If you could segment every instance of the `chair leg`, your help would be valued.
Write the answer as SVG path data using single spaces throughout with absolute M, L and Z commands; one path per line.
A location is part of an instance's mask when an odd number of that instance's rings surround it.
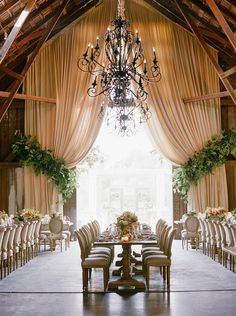
M 109 267 L 107 268 L 108 267 L 104 268 L 103 269 L 104 284 L 104 290 L 105 292 L 108 284 L 109 276 Z
M 166 278 L 166 267 L 164 266 L 162 267 L 163 271 L 163 279 L 165 282 Z
M 149 265 L 146 265 L 145 268 L 146 282 L 147 288 L 149 291 L 149 284 L 150 270 L 148 269 L 150 269 Z
M 82 272 L 83 286 L 83 291 L 87 292 L 88 288 L 88 269 L 84 268 L 82 268 Z
M 167 286 L 169 289 L 170 285 L 170 266 L 167 266 Z

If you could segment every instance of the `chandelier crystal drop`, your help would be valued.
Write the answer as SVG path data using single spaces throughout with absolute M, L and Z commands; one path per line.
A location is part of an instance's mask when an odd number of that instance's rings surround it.
M 143 54 L 142 42 L 137 30 L 135 34 L 127 29 L 130 25 L 124 16 L 124 4 L 122 0 L 118 0 L 118 17 L 111 22 L 112 29 L 108 28 L 104 36 L 106 60 L 103 62 L 99 61 L 100 53 L 99 37 L 97 36 L 95 45 L 89 44 L 83 55 L 78 61 L 78 68 L 83 71 L 91 74 L 93 78 L 91 86 L 88 88 L 87 93 L 90 97 L 96 97 L 103 94 L 105 97 L 101 107 L 99 117 L 101 118 L 105 116 L 107 125 L 112 122 L 118 134 L 123 135 L 130 135 L 136 127 L 134 110 L 138 108 L 140 117 L 139 123 L 146 121 L 152 116 L 146 101 L 148 96 L 146 89 L 147 85 L 151 82 L 157 82 L 161 79 L 161 75 L 155 49 L 153 49 L 152 65 L 149 69 L 145 58 Z

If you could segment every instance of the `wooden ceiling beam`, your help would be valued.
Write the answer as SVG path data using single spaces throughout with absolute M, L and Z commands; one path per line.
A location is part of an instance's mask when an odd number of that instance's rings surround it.
M 8 68 L 3 66 L 3 65 L 0 64 L 0 71 L 1 71 L 11 76 L 12 77 L 13 77 L 20 80 L 23 78 L 22 75 L 19 74 Z
M 183 97 L 183 102 L 186 103 L 202 101 L 207 100 L 213 99 L 226 97 L 230 95 L 228 91 L 223 91 L 221 92 L 213 93 L 199 96 L 184 98 Z M 236 93 L 236 90 L 233 91 Z M 1 93 L 0 95 L 1 97 Z
M 221 77 L 224 78 L 228 77 L 235 73 L 236 73 L 236 66 L 235 66 L 231 68 L 221 74 Z
M 215 36 L 216 34 L 218 37 L 218 41 L 219 41 L 224 44 L 224 47 L 214 46 L 216 49 L 222 52 L 223 56 L 225 56 L 226 51 L 231 58 L 232 60 L 233 55 L 231 51 L 225 47 L 227 46 L 231 48 L 227 39 L 219 30 L 218 28 L 210 24 L 208 20 L 204 19 L 197 14 L 193 11 L 187 6 L 182 4 L 186 13 L 191 16 L 199 22 L 201 23 L 200 29 L 205 29 L 208 35 L 209 36 L 204 38 L 208 41 L 211 46 L 214 44 Z M 170 1 L 167 2 L 166 0 L 144 0 L 154 8 L 158 10 L 168 17 L 174 22 L 179 24 L 185 28 L 186 29 L 191 31 L 191 29 L 184 19 L 182 20 L 179 15 L 179 11 L 174 8 L 174 7 L 170 5 Z M 212 36 L 213 41 L 212 41 L 208 38 Z M 212 13 L 212 18 L 214 17 Z M 171 2 L 175 3 L 174 2 L 173 0 Z M 207 6 L 208 10 L 211 10 L 208 8 Z M 212 32 L 213 36 L 211 34 Z
M 236 38 L 234 35 L 234 34 L 229 26 L 222 13 L 216 4 L 214 0 L 206 0 L 206 2 L 212 11 L 219 24 L 224 32 L 228 39 L 235 51 L 236 53 Z
M 14 99 L 29 100 L 37 101 L 40 102 L 56 104 L 56 99 L 54 98 L 45 97 L 35 96 L 23 94 L 18 94 L 16 93 L 14 97 Z M 0 91 L 0 97 L 8 98 L 10 96 L 10 92 L 2 91 Z
M 0 50 L 0 64 L 2 63 L 8 51 L 16 38 L 22 27 L 26 19 L 31 11 L 37 0 L 28 0 L 28 1 L 25 7 L 18 18 L 13 28 L 7 38 L 4 44 Z
M 45 42 L 50 34 L 52 30 L 61 16 L 63 12 L 70 0 L 64 0 L 55 14 L 55 16 L 46 30 L 44 35 L 37 44 L 37 45 L 27 61 L 27 62 L 23 69 L 21 75 L 22 73 L 23 78 L 24 78 L 28 70 L 35 59 L 38 53 L 42 46 Z M 1 105 L 0 110 L 0 123 L 3 118 L 18 90 L 22 83 L 23 79 L 19 80 L 17 79 L 14 84 L 11 91 L 9 96 L 3 104 Z
M 10 9 L 20 1 L 18 0 L 12 0 L 10 1 L 3 6 L 0 10 L 0 15 L 1 15 L 7 11 L 5 10 L 9 10 Z
M 190 4 L 191 3 L 192 3 L 201 10 L 205 13 L 206 12 L 209 16 L 210 18 L 214 17 L 214 15 L 212 11 L 207 5 L 202 3 L 201 1 L 197 0 L 191 0 Z M 235 23 L 232 21 L 235 21 L 236 23 L 236 19 L 235 15 L 228 11 L 226 8 L 219 4 L 220 10 L 231 20 L 230 23 L 235 26 Z
M 4 60 L 5 66 L 8 66 L 8 68 L 14 67 L 17 61 L 15 60 L 23 60 L 30 52 L 30 47 L 35 46 L 35 41 L 27 44 L 27 41 L 30 41 L 38 36 L 40 37 L 43 31 L 42 27 L 52 19 L 54 15 L 54 12 L 50 12 L 45 18 L 31 28 L 30 31 L 26 32 L 22 35 L 18 36 L 16 40 L 17 45 L 21 47 L 20 50 L 15 50 L 17 51 L 11 50 L 11 57 Z M 100 0 L 93 0 L 89 1 L 82 0 L 79 5 L 76 9 L 72 10 L 72 9 L 68 12 L 68 16 L 63 17 L 55 27 L 51 33 L 49 37 L 50 38 L 56 34 L 64 27 L 74 20 L 76 19 L 98 3 Z M 35 12 L 41 9 L 46 9 L 49 4 L 51 5 L 56 1 L 54 0 L 47 1 L 47 2 L 47 6 L 45 4 L 41 5 L 39 9 L 34 10 L 30 15 L 28 20 L 31 20 L 32 16 L 38 12 Z M 0 80 L 5 76 L 3 72 L 0 76 Z M 23 47 L 24 44 L 29 46 Z M 24 57 L 20 57 L 20 55 L 24 55 Z
M 21 163 L 11 162 L 0 162 L 0 169 L 4 169 L 15 168 L 23 167 L 19 164 Z
M 187 15 L 182 5 L 178 0 L 174 0 L 177 7 L 181 13 L 184 17 L 186 21 L 199 41 L 200 44 L 205 51 L 212 63 L 218 75 L 229 94 L 236 106 L 236 94 L 227 78 L 223 78 L 222 79 L 221 74 L 225 72 L 223 70 L 220 66 L 215 58 L 212 54 L 208 46 L 204 40 L 198 29 L 194 23 L 193 22 L 190 16 Z

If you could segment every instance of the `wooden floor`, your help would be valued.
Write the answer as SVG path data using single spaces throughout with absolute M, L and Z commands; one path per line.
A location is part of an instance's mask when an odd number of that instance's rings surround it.
M 189 250 L 188 252 L 181 249 L 180 243 L 176 241 L 174 245 L 170 292 L 167 292 L 158 271 L 152 271 L 151 286 L 150 292 L 124 294 L 120 293 L 102 292 L 102 284 L 101 271 L 96 271 L 90 284 L 90 293 L 84 295 L 81 291 L 81 272 L 79 264 L 79 253 L 77 243 L 73 243 L 69 251 L 61 253 L 58 251 L 51 253 L 47 251 L 42 253 L 23 267 L 19 269 L 0 282 L 0 316 L 11 315 L 66 315 L 87 315 L 109 315 L 114 316 L 137 315 L 144 316 L 148 315 L 203 316 L 207 315 L 218 316 L 236 316 L 236 275 L 208 257 L 203 255 L 201 251 Z

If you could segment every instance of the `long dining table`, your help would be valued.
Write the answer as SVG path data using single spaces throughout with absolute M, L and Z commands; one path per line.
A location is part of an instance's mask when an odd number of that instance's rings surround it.
M 121 245 L 122 247 L 121 261 L 119 261 L 120 269 L 114 271 L 113 275 L 121 275 L 116 279 L 110 281 L 108 285 L 108 291 L 115 291 L 120 289 L 118 288 L 134 289 L 137 291 L 144 291 L 146 288 L 145 282 L 141 280 L 136 280 L 135 274 L 142 274 L 142 270 L 135 269 L 134 274 L 132 271 L 132 263 L 137 263 L 141 264 L 142 262 L 137 260 L 132 254 L 132 246 L 137 245 L 157 245 L 157 240 L 156 235 L 152 233 L 144 234 L 144 233 L 139 236 L 135 238 L 131 239 L 127 241 L 124 241 L 119 238 L 112 236 L 107 236 L 103 234 L 100 236 L 98 238 L 94 243 L 95 246 L 117 246 Z

